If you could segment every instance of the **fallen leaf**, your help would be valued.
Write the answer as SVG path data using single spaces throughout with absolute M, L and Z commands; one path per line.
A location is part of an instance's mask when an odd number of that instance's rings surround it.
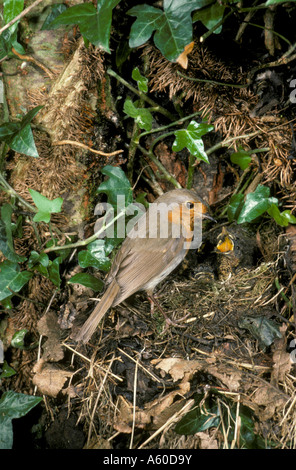
M 189 361 L 178 358 L 165 358 L 167 359 L 160 360 L 156 359 L 151 362 L 158 368 L 165 372 L 170 374 L 172 377 L 174 382 L 178 380 L 183 380 L 186 374 L 186 379 L 188 379 L 188 373 L 192 376 L 196 371 L 201 369 L 203 366 L 200 361 Z
M 286 338 L 285 333 L 288 326 L 284 325 L 279 329 L 282 336 L 280 339 L 274 341 L 274 350 L 272 358 L 273 360 L 273 369 L 271 377 L 271 382 L 277 384 L 283 381 L 287 373 L 289 373 L 292 366 L 290 355 L 286 350 Z
M 179 65 L 180 65 L 185 69 L 187 69 L 188 65 L 188 54 L 192 52 L 194 46 L 194 42 L 193 41 L 186 45 L 184 49 L 184 50 L 179 56 L 176 61 Z
M 43 349 L 43 354 L 42 358 L 47 361 L 56 362 L 62 360 L 64 356 L 64 351 L 60 339 L 60 327 L 58 323 L 58 319 L 56 315 L 53 311 L 48 311 L 38 322 L 37 327 L 39 334 L 48 338 L 42 347 Z
M 73 373 L 56 367 L 56 366 L 46 363 L 44 359 L 41 358 L 36 364 L 33 369 L 33 371 L 35 374 L 33 378 L 33 384 L 36 385 L 40 393 L 55 398 L 62 389 L 67 379 L 71 377 Z

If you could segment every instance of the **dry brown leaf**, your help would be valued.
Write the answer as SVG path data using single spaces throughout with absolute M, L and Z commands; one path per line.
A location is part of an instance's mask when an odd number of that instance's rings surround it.
M 203 432 L 199 432 L 195 434 L 195 437 L 197 437 L 200 439 L 199 448 L 202 449 L 217 449 L 219 448 L 217 440 L 210 436 L 209 433 Z
M 164 424 L 177 412 L 184 406 L 186 399 L 182 397 L 182 395 L 179 390 L 171 392 L 160 398 L 157 398 L 151 402 L 146 404 L 144 409 L 140 409 L 136 406 L 135 419 L 135 427 L 142 429 L 149 428 L 149 430 L 154 430 L 159 428 Z M 125 433 L 131 433 L 132 429 L 133 415 L 133 407 L 131 403 L 121 396 L 120 395 L 118 407 L 117 405 L 118 412 L 114 426 L 117 431 Z
M 63 359 L 64 355 L 63 347 L 62 347 L 60 339 L 60 328 L 58 323 L 56 314 L 52 311 L 48 311 L 39 321 L 37 325 L 38 332 L 43 336 L 47 336 L 47 340 L 43 346 L 43 359 L 47 361 L 57 362 Z
M 199 361 L 195 360 L 191 361 L 185 360 L 178 358 L 167 358 L 162 360 L 156 359 L 151 361 L 156 367 L 160 369 L 166 373 L 169 373 L 172 377 L 174 382 L 178 380 L 185 380 L 183 379 L 190 380 L 188 373 L 191 377 L 197 370 L 200 370 L 205 365 Z
M 33 384 L 37 386 L 39 391 L 45 395 L 50 396 L 55 398 L 62 389 L 67 379 L 71 377 L 73 373 L 58 368 L 50 364 L 47 364 L 44 359 L 40 359 L 36 364 L 33 369 L 33 371 L 35 374 L 33 378 Z
M 282 334 L 282 338 L 278 339 L 274 341 L 273 350 L 274 350 L 272 358 L 273 360 L 273 369 L 271 377 L 271 382 L 276 384 L 284 380 L 286 374 L 289 373 L 292 366 L 290 355 L 286 350 L 286 337 L 285 333 L 287 328 L 286 324 L 281 326 L 280 331 Z
M 274 416 L 276 410 L 280 410 L 286 405 L 287 399 L 281 391 L 276 389 L 268 384 L 266 384 L 256 390 L 252 397 L 252 399 L 257 405 L 264 406 L 264 410 L 259 412 L 258 417 L 262 422 L 266 421 Z
M 185 69 L 187 69 L 188 65 L 188 54 L 192 51 L 194 46 L 194 42 L 192 42 L 185 46 L 184 50 L 179 56 L 176 61 L 179 65 L 180 65 Z

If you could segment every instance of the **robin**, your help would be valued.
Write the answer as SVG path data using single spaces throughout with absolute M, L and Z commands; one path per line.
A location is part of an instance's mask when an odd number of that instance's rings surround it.
M 193 243 L 195 232 L 195 226 L 201 226 L 202 219 L 214 220 L 208 213 L 208 208 L 199 196 L 192 190 L 180 189 L 175 189 L 164 194 L 155 200 L 146 213 L 142 215 L 126 237 L 115 257 L 106 281 L 107 288 L 101 300 L 78 332 L 73 336 L 76 341 L 88 342 L 102 318 L 109 309 L 119 304 L 138 291 L 146 291 L 149 299 L 161 309 L 153 295 L 154 288 L 165 278 L 182 262 Z M 201 238 L 196 247 L 196 239 L 194 244 L 196 248 L 201 244 Z M 165 316 L 167 323 L 174 323 Z

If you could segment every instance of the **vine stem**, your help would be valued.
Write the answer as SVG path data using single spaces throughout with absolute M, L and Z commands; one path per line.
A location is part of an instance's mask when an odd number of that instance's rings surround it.
M 31 211 L 35 213 L 39 212 L 38 211 L 37 208 L 36 208 L 29 203 L 18 194 L 7 182 L 1 173 L 0 174 L 0 185 L 2 186 L 3 190 L 7 192 L 9 194 L 15 197 L 19 200 L 21 204 Z
M 96 240 L 99 236 L 101 234 L 111 226 L 116 221 L 126 213 L 127 207 L 118 213 L 108 224 L 104 225 L 96 232 L 91 236 L 86 239 L 73 243 L 61 246 L 53 246 L 48 248 L 44 250 L 44 254 L 49 252 L 62 250 L 75 248 L 88 245 L 90 243 Z
M 151 106 L 158 112 L 162 114 L 168 118 L 169 120 L 174 121 L 176 120 L 176 117 L 167 110 L 158 104 L 144 93 L 140 91 L 134 87 L 124 79 L 111 69 L 107 69 L 107 73 L 115 78 L 124 85 L 132 91 Z

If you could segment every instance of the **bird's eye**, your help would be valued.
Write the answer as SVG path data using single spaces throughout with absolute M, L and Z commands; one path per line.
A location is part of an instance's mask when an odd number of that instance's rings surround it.
M 193 203 L 189 201 L 187 202 L 186 203 L 186 207 L 191 210 L 192 209 L 194 208 L 194 203 Z

